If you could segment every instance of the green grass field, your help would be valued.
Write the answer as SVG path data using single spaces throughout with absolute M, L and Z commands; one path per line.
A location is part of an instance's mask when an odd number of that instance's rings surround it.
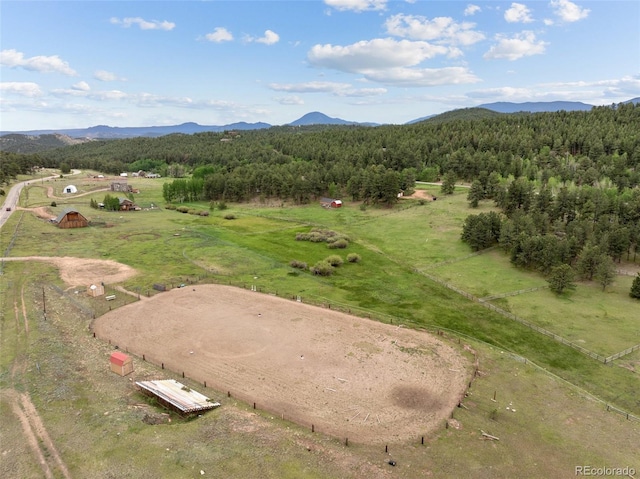
M 0 232 L 0 243 L 9 256 L 43 255 L 111 259 L 134 267 L 141 273 L 124 284 L 128 290 L 152 294 L 155 282 L 174 286 L 186 280 L 256 286 L 262 291 L 287 296 L 301 295 L 306 302 L 331 305 L 364 316 L 434 331 L 444 329 L 451 344 L 468 344 L 479 353 L 481 373 L 463 407 L 453 412 L 461 428 L 449 427 L 427 438 L 423 446 L 416 437 L 391 453 L 354 444 L 347 448 L 339 439 L 324 437 L 250 408 L 215 391 L 207 391 L 224 406 L 190 422 L 174 417 L 171 424 L 149 426 L 142 421 L 145 414 L 160 414 L 130 387 L 129 380 L 103 373 L 109 347 L 87 334 L 89 320 L 83 298 L 53 293 L 63 286 L 54 269 L 40 263 L 3 262 L 0 280 L 2 323 L 0 342 L 0 387 L 29 393 L 73 477 L 200 477 L 200 470 L 222 477 L 378 477 L 391 473 L 398 477 L 561 477 L 572 477 L 575 464 L 635 466 L 640 471 L 636 452 L 640 437 L 640 424 L 605 409 L 607 403 L 640 417 L 640 351 L 607 366 L 465 299 L 415 271 L 424 270 L 478 296 L 489 296 L 546 284 L 542 277 L 515 269 L 498 250 L 475 256 L 459 239 L 462 222 L 470 211 L 462 188 L 450 197 L 441 197 L 437 187 L 429 188 L 439 200 L 422 204 L 405 199 L 395 209 L 365 207 L 347 202 L 341 210 L 326 210 L 313 203 L 307 206 L 247 204 L 212 210 L 207 218 L 163 209 L 162 180 L 128 179 L 141 192 L 133 197 L 144 210 L 136 212 L 108 212 L 89 208 L 90 199 L 101 202 L 107 192 L 95 190 L 95 183 L 76 177 L 52 182 L 56 192 L 70 182 L 87 195 L 58 199 L 54 208 L 46 194 L 48 182 L 32 186 L 21 199 L 21 208 L 48 207 L 53 216 L 71 205 L 92 221 L 90 228 L 61 230 L 26 210 L 17 210 Z M 627 295 L 632 277 L 622 277 L 604 293 L 595 285 L 580 285 L 576 291 L 556 299 L 547 289 L 497 300 L 496 304 L 601 354 L 611 354 L 639 342 L 636 303 Z M 21 428 L 6 395 L 2 395 L 0 441 L 11 446 L 12 454 L 3 457 L 0 467 L 3 477 L 40 477 L 42 472 L 24 445 L 12 445 Z M 291 260 L 305 261 L 310 266 L 334 253 L 344 257 L 355 252 L 363 259 L 355 264 L 345 262 L 328 278 L 291 268 Z M 351 238 L 346 250 L 329 249 L 326 244 L 295 240 L 296 234 L 315 227 L 328 228 Z M 139 377 L 173 377 L 171 372 L 137 360 Z M 43 290 L 49 299 L 47 321 L 41 316 Z M 481 440 L 480 429 L 499 437 L 500 441 Z M 385 462 L 392 456 L 400 466 L 391 470 Z M 25 331 L 22 304 L 26 307 L 29 329 Z M 207 210 L 210 205 L 198 204 L 194 209 Z

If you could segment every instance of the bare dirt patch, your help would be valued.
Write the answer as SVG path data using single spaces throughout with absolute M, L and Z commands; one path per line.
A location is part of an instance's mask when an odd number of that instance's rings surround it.
M 137 274 L 136 270 L 124 264 L 111 260 L 106 260 L 66 257 L 31 256 L 29 257 L 5 257 L 2 261 L 43 261 L 52 263 L 58 268 L 61 279 L 70 287 L 79 286 L 85 287 L 98 282 L 102 282 L 106 284 L 110 284 L 122 282 Z
M 429 334 L 376 322 L 297 302 L 236 288 L 216 285 L 199 285 L 172 290 L 110 312 L 94 321 L 93 327 L 97 336 L 131 352 L 207 385 L 290 420 L 330 435 L 363 443 L 401 442 L 418 437 L 443 426 L 452 409 L 456 407 L 468 380 L 469 364 L 459 352 Z
M 34 213 L 37 217 L 48 221 L 56 218 L 56 214 L 55 216 L 47 207 L 39 207 L 35 208 L 19 208 L 17 209 L 22 209 L 30 211 Z
M 402 198 L 410 198 L 425 199 L 429 201 L 433 201 L 434 197 L 430 194 L 424 190 L 420 190 L 418 189 L 417 191 L 416 189 L 412 195 L 405 196 Z

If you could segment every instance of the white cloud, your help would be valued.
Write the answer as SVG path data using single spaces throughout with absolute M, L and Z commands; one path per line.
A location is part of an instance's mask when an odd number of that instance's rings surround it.
M 42 92 L 38 84 L 31 82 L 2 82 L 0 85 L 0 90 L 5 94 L 14 94 L 26 97 L 32 98 L 41 96 Z
M 630 99 L 640 96 L 640 75 L 634 76 L 627 76 L 617 79 L 610 79 L 587 82 L 583 81 L 569 82 L 561 82 L 549 83 L 542 85 L 543 89 L 564 90 L 588 89 L 596 92 L 604 98 L 619 98 Z
M 72 84 L 72 89 L 80 91 L 90 91 L 91 89 L 88 83 L 84 81 L 81 81 L 77 83 L 73 85 Z
M 482 40 L 485 38 L 484 34 L 473 30 L 476 24 L 468 22 L 459 23 L 448 17 L 437 17 L 429 21 L 427 17 L 399 14 L 390 17 L 384 24 L 388 33 L 397 36 L 416 40 L 437 41 L 440 43 L 470 45 Z
M 554 12 L 562 21 L 571 23 L 587 18 L 590 12 L 590 9 L 582 8 L 576 4 L 568 0 L 551 0 L 549 4 L 554 11 Z
M 491 88 L 476 90 L 467 94 L 467 97 L 483 101 L 494 100 L 518 102 L 533 98 L 535 97 L 535 91 L 529 88 L 499 87 Z
M 349 89 L 344 91 L 339 94 L 339 96 L 352 97 L 366 97 L 377 96 L 386 94 L 388 90 L 386 88 L 382 88 L 363 88 Z
M 536 55 L 544 53 L 547 43 L 537 39 L 534 33 L 530 31 L 524 31 L 511 38 L 500 35 L 496 35 L 497 44 L 493 45 L 483 57 L 486 59 L 505 59 L 513 61 L 528 56 Z
M 133 25 L 138 25 L 141 30 L 160 30 L 169 31 L 174 29 L 176 25 L 175 23 L 167 21 L 161 21 L 153 20 L 149 21 L 144 19 L 140 17 L 128 17 L 121 19 L 114 17 L 110 19 L 111 24 L 121 25 L 125 28 L 129 28 Z
M 347 83 L 325 82 L 311 81 L 313 82 L 296 83 L 286 84 L 274 83 L 268 84 L 269 88 L 276 91 L 280 91 L 302 93 L 310 93 L 327 92 L 332 93 L 336 91 L 351 88 L 351 85 Z
M 65 97 L 69 96 L 76 97 L 80 97 L 92 100 L 99 101 L 126 100 L 132 96 L 122 91 L 116 90 L 92 91 L 88 88 L 84 89 L 81 84 L 85 82 L 80 82 L 80 84 L 76 84 L 72 88 L 66 89 L 57 89 L 51 90 L 51 95 L 58 97 Z
M 255 42 L 270 45 L 274 44 L 278 42 L 280 38 L 279 35 L 271 30 L 267 30 L 264 32 L 264 36 L 259 38 L 255 39 Z
M 308 53 L 308 59 L 312 65 L 353 73 L 362 73 L 366 71 L 400 67 L 414 66 L 437 55 L 444 55 L 450 52 L 449 48 L 420 41 L 416 42 L 405 40 L 398 41 L 390 38 L 356 42 L 348 46 L 314 45 Z
M 504 17 L 507 22 L 512 23 L 528 23 L 533 22 L 530 9 L 526 5 L 518 3 L 512 3 L 510 8 L 505 11 Z
M 453 56 L 458 54 L 459 50 L 445 46 L 433 45 L 427 42 L 402 40 L 398 41 L 389 38 L 363 41 L 348 46 L 316 45 L 308 52 L 308 60 L 314 66 L 328 68 L 350 73 L 357 73 L 363 75 L 366 80 L 390 85 L 411 86 L 432 86 L 436 85 L 470 83 L 478 81 L 477 77 L 464 67 L 455 67 L 436 69 L 428 69 L 412 68 L 437 55 L 447 54 Z
M 47 73 L 51 73 L 55 72 L 74 77 L 77 73 L 70 67 L 68 63 L 60 59 L 57 55 L 51 56 L 36 56 L 29 58 L 24 58 L 24 54 L 14 49 L 0 51 L 0 65 L 12 68 L 20 67 L 30 71 L 34 71 Z
M 269 88 L 275 91 L 282 91 L 296 93 L 329 93 L 336 96 L 345 97 L 355 97 L 374 96 L 384 94 L 388 91 L 384 88 L 353 88 L 349 83 L 327 82 L 309 82 L 289 84 L 285 84 L 273 83 L 269 85 Z
M 353 11 L 357 12 L 370 11 L 386 10 L 387 0 L 324 0 L 325 4 L 340 11 Z
M 278 103 L 284 105 L 304 105 L 304 100 L 298 96 L 296 95 L 292 95 L 294 96 L 276 97 L 272 98 Z
M 414 87 L 429 87 L 447 85 L 477 83 L 480 79 L 464 67 L 451 67 L 435 69 L 415 69 L 399 67 L 385 70 L 368 72 L 365 75 L 369 80 L 381 83 L 395 86 Z
M 219 43 L 227 41 L 232 41 L 233 37 L 232 33 L 223 27 L 216 27 L 213 32 L 205 35 L 206 40 L 213 42 Z
M 473 4 L 469 4 L 465 9 L 464 11 L 464 15 L 467 16 L 471 16 L 481 11 L 481 7 L 478 6 Z
M 125 79 L 119 78 L 116 74 L 108 71 L 102 70 L 98 70 L 94 72 L 93 77 L 94 79 L 105 82 L 117 81 L 121 81 Z

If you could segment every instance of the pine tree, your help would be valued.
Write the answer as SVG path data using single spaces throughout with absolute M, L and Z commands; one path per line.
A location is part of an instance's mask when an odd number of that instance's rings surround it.
M 640 273 L 638 273 L 634 279 L 631 288 L 630 293 L 629 293 L 631 297 L 636 299 L 640 299 Z
M 571 266 L 567 264 L 562 264 L 552 268 L 548 281 L 550 290 L 557 294 L 561 294 L 566 290 L 571 289 L 575 289 L 574 278 L 575 274 Z
M 449 195 L 454 193 L 455 189 L 455 183 L 457 179 L 456 174 L 452 171 L 448 171 L 444 176 L 441 188 L 442 193 Z
M 603 255 L 601 259 L 596 268 L 594 276 L 603 289 L 603 291 L 610 285 L 614 282 L 616 275 L 616 270 L 615 265 L 612 259 L 607 255 Z
M 480 180 L 474 180 L 472 183 L 467 196 L 467 199 L 471 207 L 475 208 L 479 206 L 478 205 L 480 200 L 484 199 L 485 195 L 484 188 Z

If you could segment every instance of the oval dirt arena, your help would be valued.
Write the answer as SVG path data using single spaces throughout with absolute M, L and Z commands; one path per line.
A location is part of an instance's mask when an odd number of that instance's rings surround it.
M 413 440 L 443 426 L 468 383 L 469 363 L 458 351 L 429 334 L 352 316 L 327 309 L 238 288 L 216 285 L 197 285 L 168 291 L 112 311 L 95 320 L 93 327 L 97 336 L 146 359 L 212 387 L 275 414 L 323 433 L 361 443 L 386 443 Z

